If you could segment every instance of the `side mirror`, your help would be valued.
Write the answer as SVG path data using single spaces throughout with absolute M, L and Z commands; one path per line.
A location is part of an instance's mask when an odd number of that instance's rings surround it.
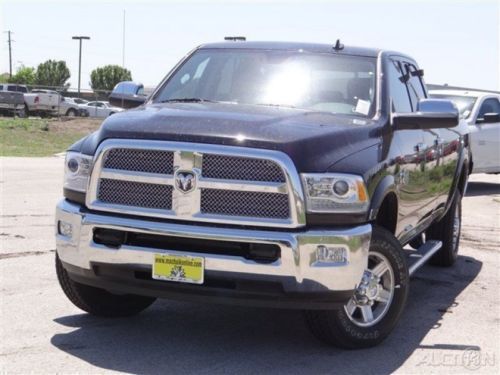
M 434 99 L 423 99 L 418 102 L 417 108 L 417 112 L 407 113 L 397 113 L 393 114 L 392 122 L 395 130 L 427 129 L 442 128 L 451 128 L 457 126 L 459 123 L 459 113 L 457 108 L 453 102 L 448 100 Z
M 477 122 L 480 123 L 487 124 L 496 123 L 500 122 L 500 114 L 498 113 L 487 113 L 483 115 L 482 119 L 478 119 Z

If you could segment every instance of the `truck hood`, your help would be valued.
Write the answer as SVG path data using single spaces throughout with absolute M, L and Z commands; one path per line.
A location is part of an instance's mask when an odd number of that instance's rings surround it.
M 92 155 L 103 140 L 111 138 L 161 140 L 216 144 L 277 150 L 284 152 L 293 160 L 299 172 L 322 172 L 337 161 L 355 152 L 380 142 L 379 135 L 379 124 L 372 120 L 334 114 L 327 112 L 319 112 L 281 107 L 240 105 L 215 103 L 169 103 L 148 105 L 114 115 L 105 120 L 99 130 L 80 143 L 75 145 L 83 153 Z

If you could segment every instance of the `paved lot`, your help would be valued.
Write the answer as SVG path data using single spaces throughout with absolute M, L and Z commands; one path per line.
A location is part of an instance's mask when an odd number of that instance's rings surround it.
M 304 327 L 299 312 L 268 309 L 253 309 L 164 301 L 158 301 L 146 312 L 134 318 L 111 320 L 95 318 L 82 313 L 65 298 L 57 283 L 53 265 L 54 259 L 53 217 L 55 205 L 62 192 L 62 158 L 0 158 L 1 219 L 0 224 L 0 373 L 92 373 L 115 372 L 144 373 L 374 373 L 500 373 L 500 349 L 497 341 L 500 336 L 500 294 L 498 288 L 500 281 L 500 176 L 474 175 L 464 203 L 464 227 L 458 263 L 452 269 L 442 269 L 425 266 L 413 279 L 409 302 L 402 321 L 387 341 L 377 348 L 361 351 L 343 351 L 327 347 L 317 342 Z

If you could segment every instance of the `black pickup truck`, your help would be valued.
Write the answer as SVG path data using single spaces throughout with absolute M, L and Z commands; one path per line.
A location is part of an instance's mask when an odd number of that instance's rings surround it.
M 166 77 L 143 106 L 107 118 L 98 131 L 72 145 L 66 154 L 64 199 L 58 204 L 56 218 L 57 246 L 56 267 L 59 281 L 68 298 L 79 308 L 99 316 L 127 316 L 143 311 L 158 298 L 302 309 L 310 330 L 323 341 L 346 348 L 370 347 L 382 341 L 397 324 L 406 303 L 411 275 L 428 260 L 435 265 L 450 266 L 456 261 L 460 235 L 461 205 L 471 167 L 466 124 L 460 123 L 457 108 L 447 100 L 428 99 L 422 71 L 412 58 L 397 52 L 343 46 L 340 42 L 330 45 L 319 44 L 236 41 L 203 45 L 188 55 Z

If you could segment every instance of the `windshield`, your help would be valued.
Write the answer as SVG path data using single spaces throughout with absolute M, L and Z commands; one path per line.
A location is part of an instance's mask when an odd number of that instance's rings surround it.
M 205 101 L 270 106 L 281 106 L 292 107 L 366 117 L 371 117 L 374 111 L 376 58 L 298 52 L 269 50 L 216 49 L 203 49 L 196 52 L 173 74 L 155 97 L 154 102 L 183 101 Z
M 465 119 L 469 118 L 472 111 L 474 105 L 477 99 L 476 97 L 468 96 L 453 95 L 435 94 L 430 93 L 430 97 L 438 99 L 445 99 L 453 101 L 457 107 L 460 113 L 460 117 Z

